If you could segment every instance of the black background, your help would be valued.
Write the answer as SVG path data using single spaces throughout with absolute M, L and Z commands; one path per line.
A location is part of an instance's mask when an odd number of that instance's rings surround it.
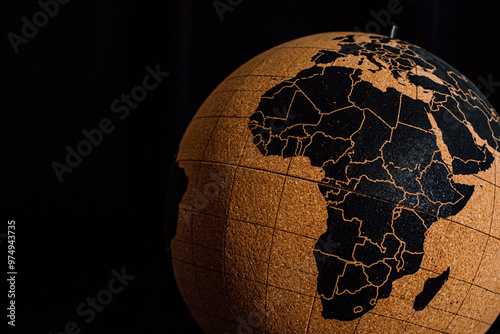
M 16 55 L 7 37 L 8 32 L 21 33 L 23 15 L 30 19 L 40 8 L 36 1 L 4 0 L 0 16 L 1 38 L 0 171 L 0 184 L 2 223 L 0 233 L 5 233 L 8 219 L 16 220 L 17 302 L 17 333 L 60 333 L 68 321 L 77 321 L 83 333 L 198 333 L 199 329 L 186 310 L 178 293 L 170 265 L 164 226 L 165 199 L 169 167 L 185 127 L 203 101 L 218 84 L 241 64 L 269 48 L 295 38 L 327 31 L 351 31 L 357 26 L 363 30 L 375 17 L 369 12 L 386 9 L 388 1 L 372 1 L 368 4 L 344 0 L 276 1 L 246 0 L 225 13 L 222 22 L 210 1 L 185 0 L 174 2 L 73 0 L 61 6 L 59 11 Z M 498 58 L 500 31 L 497 6 L 494 1 L 402 1 L 403 11 L 391 19 L 399 25 L 398 38 L 414 43 L 441 57 L 479 85 L 481 77 L 500 81 Z M 111 118 L 115 127 L 81 164 L 59 182 L 51 166 L 53 161 L 64 162 L 67 144 L 74 148 L 84 137 L 81 131 L 95 129 L 102 118 Z M 136 278 L 88 325 L 75 311 L 76 306 L 107 286 L 113 269 L 123 269 Z M 122 121 L 110 109 L 111 102 L 142 82 L 147 66 L 157 66 L 171 75 Z M 500 92 L 494 90 L 489 99 L 496 108 L 500 108 Z M 2 286 L 2 310 L 6 307 L 6 287 Z M 6 255 L 6 239 L 1 239 L 2 251 Z M 499 322 L 489 333 L 500 333 Z M 176 220 L 167 213 L 167 225 Z M 389 34 L 389 27 L 383 27 L 380 33 Z

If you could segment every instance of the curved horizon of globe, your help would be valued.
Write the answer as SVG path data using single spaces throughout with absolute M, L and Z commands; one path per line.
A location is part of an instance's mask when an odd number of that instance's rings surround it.
M 321 167 L 325 172 L 325 178 L 318 186 L 328 208 L 327 231 L 319 238 L 314 251 L 318 273 L 317 290 L 323 306 L 322 317 L 348 321 L 356 319 L 375 307 L 379 299 L 390 297 L 394 280 L 418 272 L 424 255 L 425 233 L 437 219 L 455 215 L 463 209 L 474 192 L 474 187 L 452 181 L 452 176 L 460 174 L 471 175 L 490 168 L 494 160 L 491 150 L 500 150 L 500 129 L 494 109 L 471 83 L 448 64 L 424 50 L 408 43 L 379 36 L 370 36 L 371 41 L 359 40 L 359 34 L 333 38 L 340 47 L 338 51 L 322 50 L 312 58 L 313 66 L 300 72 L 293 78 L 283 81 L 263 94 L 257 109 L 250 119 L 249 125 L 256 146 L 263 155 L 277 155 L 283 157 L 304 156 L 309 158 L 312 166 Z M 287 113 L 278 116 L 275 111 L 287 108 Z M 276 126 L 278 120 L 284 124 Z

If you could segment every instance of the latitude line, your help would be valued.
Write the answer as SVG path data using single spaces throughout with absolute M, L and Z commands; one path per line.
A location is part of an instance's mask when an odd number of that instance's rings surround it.
M 225 273 L 217 269 L 211 267 L 207 267 L 200 264 L 192 263 L 186 261 L 180 258 L 172 257 L 177 261 L 184 263 L 188 265 L 210 271 L 233 276 L 245 280 L 261 285 L 266 285 L 261 281 L 242 276 L 236 273 Z M 271 284 L 266 284 L 271 287 L 289 292 L 311 298 L 315 298 L 320 300 L 316 292 L 312 295 L 306 293 L 293 290 L 284 287 Z M 459 315 L 461 316 L 477 322 L 483 323 L 488 325 L 492 325 L 492 324 L 482 320 L 470 317 L 463 315 Z M 447 313 L 454 314 L 454 312 L 432 306 L 427 306 L 433 309 Z M 401 299 L 410 302 L 414 303 L 414 300 L 391 294 L 395 298 Z M 299 269 L 291 268 L 284 266 L 279 266 L 289 269 L 300 271 Z M 398 320 L 405 321 L 404 319 L 396 318 L 392 318 Z
M 298 179 L 304 181 L 312 182 L 322 186 L 328 187 L 334 190 L 339 190 L 349 192 L 354 194 L 383 202 L 400 207 L 431 216 L 436 218 L 445 220 L 464 227 L 471 229 L 484 235 L 498 240 L 500 241 L 500 237 L 489 235 L 485 232 L 473 227 L 469 226 L 457 221 L 452 220 L 448 217 L 442 217 L 436 214 L 434 214 L 412 207 L 385 199 L 380 198 L 372 195 L 365 194 L 355 190 L 336 185 L 334 185 L 313 180 L 307 178 L 274 171 L 269 171 L 260 169 L 253 167 L 240 165 L 239 167 L 250 169 L 263 172 L 285 176 Z M 188 160 L 194 162 L 209 163 L 226 165 L 236 167 L 236 164 L 229 164 L 218 162 L 208 161 Z M 187 160 L 181 160 L 184 161 L 189 161 Z

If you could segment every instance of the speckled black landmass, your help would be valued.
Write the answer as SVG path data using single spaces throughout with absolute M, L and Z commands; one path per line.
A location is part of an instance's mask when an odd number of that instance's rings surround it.
M 440 217 L 448 217 L 458 213 L 464 208 L 474 192 L 474 187 L 453 182 L 452 174 L 475 174 L 491 167 L 494 157 L 490 150 L 499 150 L 500 127 L 495 111 L 473 84 L 446 63 L 422 49 L 408 43 L 372 35 L 370 41 L 359 41 L 359 34 L 335 38 L 341 44 L 338 51 L 321 50 L 312 59 L 315 65 L 298 73 L 296 77 L 283 81 L 264 94 L 257 109 L 250 119 L 249 127 L 254 137 L 254 143 L 263 155 L 275 155 L 283 157 L 304 156 L 309 158 L 312 166 L 324 168 L 326 178 L 318 185 L 328 211 L 327 230 L 316 243 L 314 254 L 318 270 L 317 290 L 322 299 L 323 317 L 329 319 L 354 320 L 374 308 L 379 299 L 390 297 L 394 280 L 418 272 L 424 253 L 425 232 Z M 369 72 L 388 71 L 396 79 L 405 78 L 413 84 L 436 92 L 430 103 L 403 94 L 393 87 L 382 91 L 363 79 L 361 70 L 333 65 L 341 57 L 359 57 L 359 63 L 371 62 Z M 453 160 L 447 164 L 438 146 L 438 139 L 433 129 L 432 117 Z M 426 298 L 437 293 L 441 286 L 433 285 L 423 292 L 417 308 L 422 309 L 427 305 Z M 416 67 L 434 73 L 440 83 L 417 71 Z M 477 145 L 474 134 L 487 142 L 491 149 Z M 285 116 L 277 119 L 276 109 L 289 111 Z M 474 135 L 466 124 L 473 126 Z
M 416 296 L 415 301 L 413 306 L 416 311 L 421 311 L 426 307 L 439 291 L 447 280 L 448 280 L 450 272 L 450 268 L 449 268 L 436 278 L 430 278 L 424 283 L 424 287 L 422 292 Z

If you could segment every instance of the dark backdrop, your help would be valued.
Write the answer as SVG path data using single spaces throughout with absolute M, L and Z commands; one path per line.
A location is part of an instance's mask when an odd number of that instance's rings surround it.
M 6 232 L 8 219 L 16 221 L 16 325 L 19 333 L 60 333 L 69 321 L 74 321 L 84 333 L 199 333 L 198 329 L 180 299 L 173 277 L 164 232 L 164 212 L 169 166 L 185 127 L 203 101 L 220 82 L 241 64 L 265 50 L 286 41 L 306 35 L 328 31 L 349 31 L 375 21 L 371 12 L 386 9 L 389 1 L 372 1 L 368 4 L 344 0 L 277 1 L 247 0 L 218 16 L 211 0 L 185 0 L 174 2 L 149 1 L 67 0 L 52 17 L 37 17 L 41 26 L 36 33 L 25 31 L 31 37 L 18 44 L 17 54 L 9 40 L 10 32 L 21 36 L 25 17 L 32 22 L 41 5 L 35 1 L 4 0 L 0 16 L 1 36 L 0 173 L 1 214 L 0 234 Z M 398 37 L 423 47 L 449 62 L 477 84 L 500 81 L 498 58 L 500 31 L 498 20 L 499 7 L 487 2 L 473 1 L 400 1 L 405 9 L 391 19 L 399 25 Z M 54 161 L 64 163 L 68 146 L 74 149 L 85 138 L 82 131 L 96 129 L 104 118 L 113 128 L 90 153 L 59 181 L 53 169 Z M 142 83 L 147 66 L 170 74 L 127 115 L 113 112 L 112 102 Z M 112 270 L 126 273 L 130 280 L 88 324 L 76 311 L 78 305 L 104 291 L 113 276 Z M 482 87 L 494 106 L 500 109 L 500 84 Z M 2 309 L 7 308 L 6 287 L 2 286 Z M 6 258 L 6 238 L 1 239 L 2 258 Z M 238 4 L 237 0 L 220 0 L 224 3 Z M 388 34 L 390 28 L 382 26 L 381 33 Z M 175 218 L 167 213 L 167 225 Z M 500 333 L 498 324 L 490 333 Z M 372 23 L 371 30 L 382 25 Z

